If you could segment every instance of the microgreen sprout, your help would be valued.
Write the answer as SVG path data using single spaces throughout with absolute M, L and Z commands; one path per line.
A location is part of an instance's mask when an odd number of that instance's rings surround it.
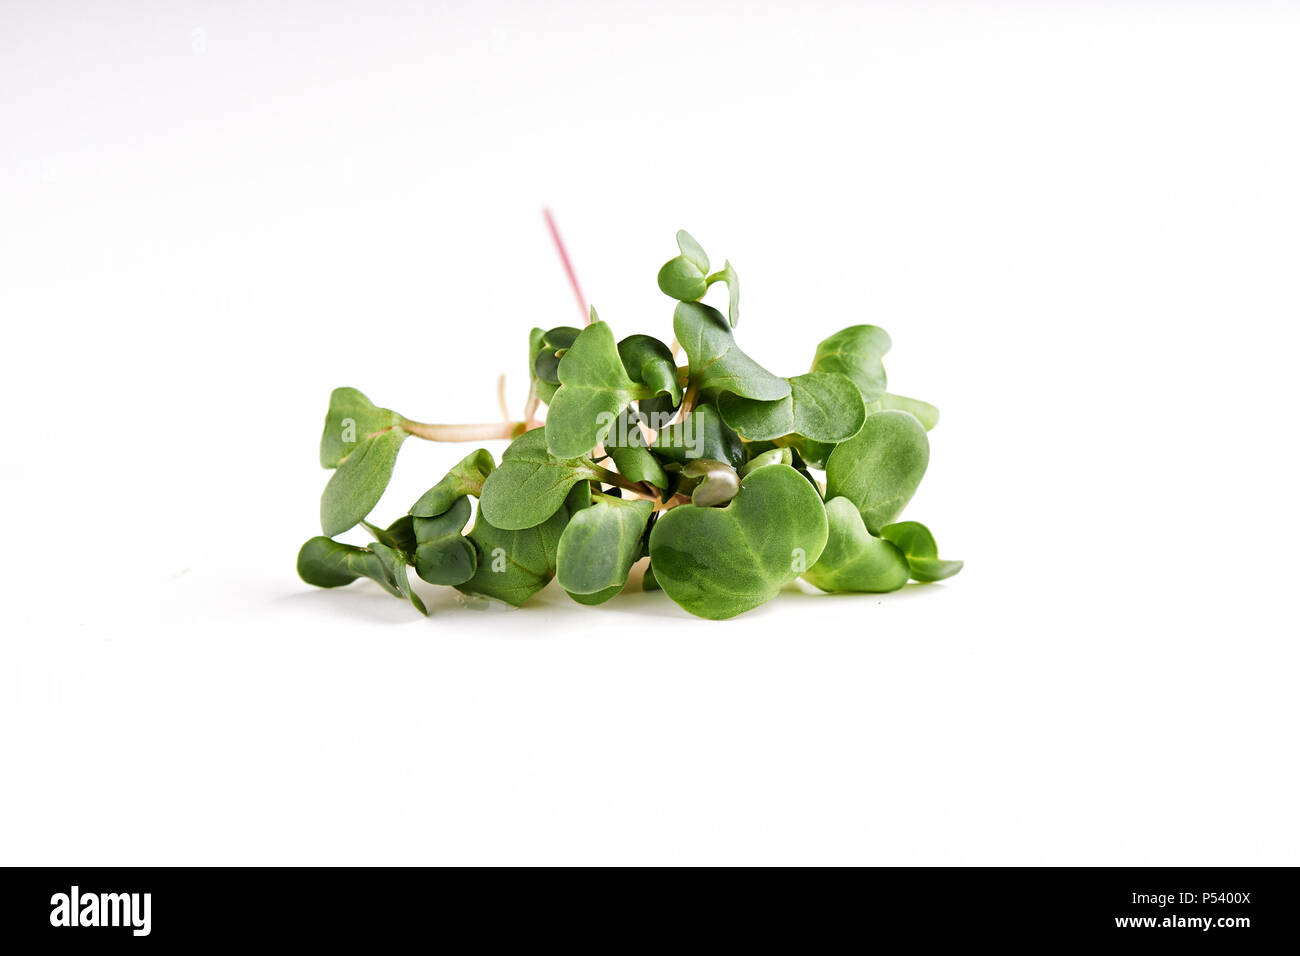
M 321 497 L 321 530 L 298 553 L 298 573 L 308 583 L 329 589 L 365 577 L 427 614 L 408 576 L 520 606 L 554 579 L 580 605 L 603 604 L 625 588 L 634 564 L 647 558 L 642 587 L 663 592 L 688 612 L 709 619 L 726 619 L 760 606 L 800 577 L 822 591 L 883 592 L 953 576 L 963 563 L 940 559 L 934 536 L 919 522 L 897 520 L 925 474 L 938 410 L 928 403 L 888 393 L 883 360 L 892 340 L 876 325 L 853 325 L 821 341 L 806 372 L 784 377 L 772 373 L 739 348 L 734 333 L 739 317 L 739 280 L 729 260 L 715 272 L 702 246 L 686 231 L 677 232 L 678 253 L 659 270 L 658 287 L 677 303 L 672 318 L 673 344 L 640 332 L 620 339 L 585 300 L 550 213 L 545 217 L 583 314 L 583 325 L 531 330 L 528 340 L 529 395 L 521 418 L 510 417 L 499 385 L 504 421 L 477 425 L 424 423 L 375 405 L 356 388 L 339 388 L 331 396 L 320 444 L 320 464 L 334 471 Z M 464 457 L 394 522 L 383 527 L 370 521 L 408 436 L 438 442 L 509 440 L 499 462 L 483 447 Z M 726 315 L 701 301 L 718 282 L 727 285 Z M 374 539 L 365 547 L 334 540 L 356 527 Z

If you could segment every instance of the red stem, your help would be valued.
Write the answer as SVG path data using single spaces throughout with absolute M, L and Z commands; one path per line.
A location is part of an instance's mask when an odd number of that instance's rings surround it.
M 554 243 L 570 282 L 583 317 L 583 325 L 589 324 L 590 320 L 589 306 L 582 292 L 570 259 L 550 209 L 544 207 L 543 214 Z

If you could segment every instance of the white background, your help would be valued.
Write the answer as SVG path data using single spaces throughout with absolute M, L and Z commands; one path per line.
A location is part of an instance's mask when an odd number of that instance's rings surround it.
M 0 863 L 462 863 L 1297 864 L 1295 372 L 1300 262 L 1300 9 L 1283 4 L 377 3 L 7 3 L 0 14 L 0 308 L 6 436 L 0 480 L 7 540 L 0 562 Z M 586 292 L 616 331 L 670 335 L 671 306 L 653 280 L 683 226 L 743 275 L 742 347 L 782 375 L 804 371 L 817 341 L 845 325 L 873 321 L 891 332 L 890 387 L 941 406 L 928 478 L 909 509 L 967 569 L 952 581 L 884 596 L 823 596 L 797 589 L 730 623 L 696 621 L 659 594 L 630 593 L 598 609 L 579 608 L 553 587 L 522 609 L 473 610 L 427 585 L 428 620 L 364 582 L 328 593 L 298 582 L 293 558 L 317 528 L 319 428 L 330 388 L 348 383 L 414 419 L 495 421 L 495 376 L 507 371 L 512 406 L 523 406 L 526 330 L 578 318 L 538 210 L 554 206 Z M 470 448 L 410 441 L 377 516 L 389 521 Z

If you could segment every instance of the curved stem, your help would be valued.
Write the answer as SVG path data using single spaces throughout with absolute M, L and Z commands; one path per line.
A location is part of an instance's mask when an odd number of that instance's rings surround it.
M 618 473 L 597 465 L 592 468 L 597 474 L 600 481 L 606 484 L 614 485 L 621 488 L 638 494 L 645 497 L 657 497 L 643 484 L 630 481 Z
M 508 421 L 501 423 L 473 424 L 430 424 L 403 420 L 401 427 L 410 434 L 423 439 L 432 441 L 451 442 L 502 439 L 509 439 L 528 429 L 523 422 Z
M 497 396 L 503 420 L 509 422 L 511 418 L 506 399 L 506 376 L 503 372 L 498 378 L 497 389 Z

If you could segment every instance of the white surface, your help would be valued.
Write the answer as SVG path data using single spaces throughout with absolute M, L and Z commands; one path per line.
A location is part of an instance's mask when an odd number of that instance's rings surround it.
M 0 14 L 0 281 L 4 402 L 12 421 L 0 484 L 7 510 L 0 658 L 0 862 L 54 864 L 436 862 L 1297 864 L 1295 371 L 1298 310 L 1300 10 L 1280 4 L 1051 5 L 603 4 L 44 4 L 7 3 Z M 744 276 L 742 346 L 782 374 L 803 371 L 819 338 L 864 320 L 891 331 L 890 386 L 941 406 L 929 476 L 909 509 L 967 569 L 949 583 L 874 598 L 792 594 L 727 624 L 692 620 L 661 595 L 632 594 L 593 611 L 550 589 L 521 611 L 469 611 L 441 591 L 426 621 L 365 582 L 335 593 L 308 589 L 293 574 L 297 546 L 316 531 L 318 429 L 330 388 L 349 383 L 416 419 L 493 421 L 495 375 L 508 371 L 512 404 L 522 405 L 527 328 L 573 322 L 576 310 L 537 211 L 554 205 L 588 294 L 616 331 L 670 335 L 671 306 L 653 282 L 681 226 Z M 469 448 L 409 442 L 379 516 L 395 516 Z

